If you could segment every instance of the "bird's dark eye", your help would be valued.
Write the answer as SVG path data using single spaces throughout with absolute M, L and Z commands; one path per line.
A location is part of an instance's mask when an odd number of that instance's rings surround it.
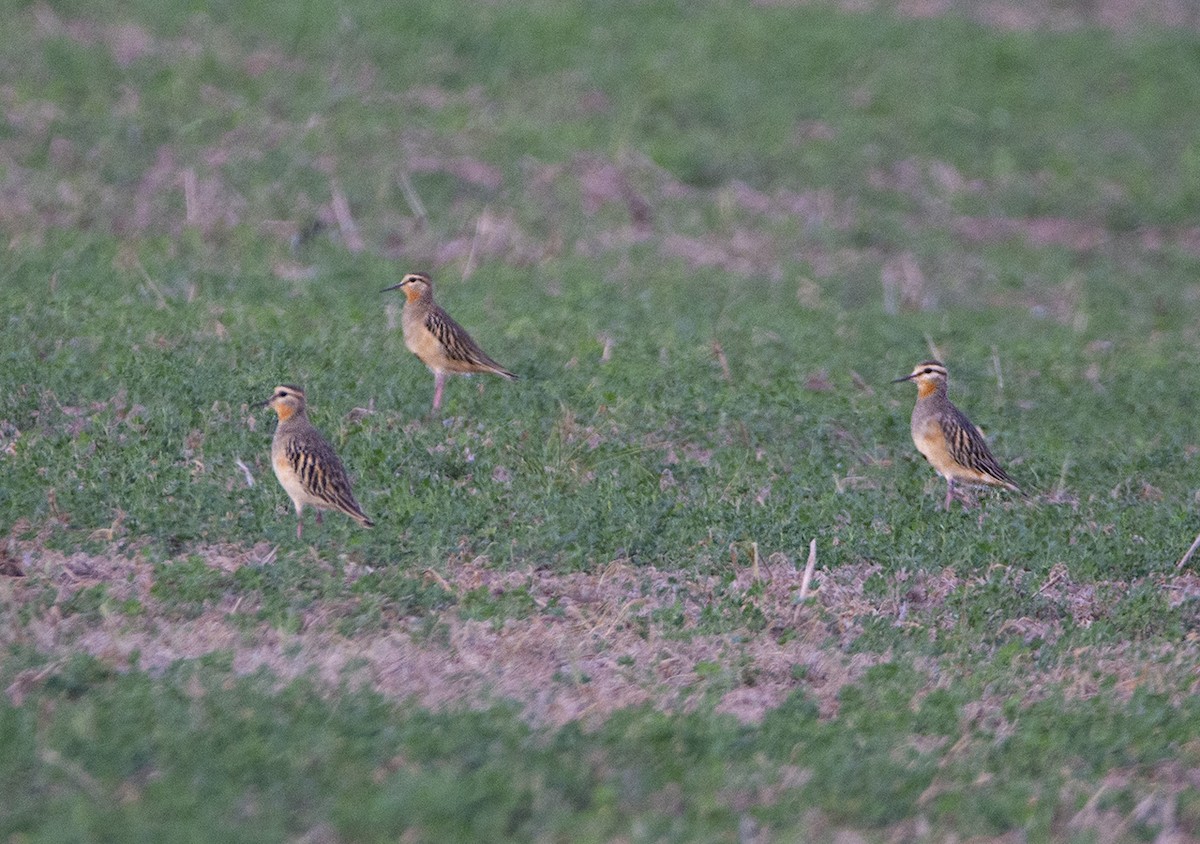
M 933 370 L 929 368 L 926 368 L 923 372 L 923 374 L 932 374 Z
M 289 396 L 288 395 L 287 391 L 285 391 L 281 390 L 277 395 L 277 397 L 281 398 Z

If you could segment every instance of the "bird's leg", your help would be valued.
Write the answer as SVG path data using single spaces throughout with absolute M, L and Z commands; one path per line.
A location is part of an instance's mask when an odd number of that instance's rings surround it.
M 321 526 L 323 519 L 323 514 L 321 510 L 317 509 L 316 512 L 316 523 Z
M 302 525 L 303 527 L 302 516 L 298 516 L 296 535 L 298 540 L 302 539 Z
M 445 373 L 439 372 L 435 372 L 435 390 L 433 402 L 433 409 L 436 410 L 440 408 L 446 377 Z
M 947 492 L 944 504 L 944 509 L 949 512 L 953 496 L 954 486 L 954 480 L 951 478 L 947 478 Z

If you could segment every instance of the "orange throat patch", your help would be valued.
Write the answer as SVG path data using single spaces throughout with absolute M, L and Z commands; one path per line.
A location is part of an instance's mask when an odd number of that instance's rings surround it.
M 273 402 L 272 407 L 277 414 L 280 421 L 285 421 L 295 414 L 295 408 L 292 406 Z
M 918 398 L 924 398 L 934 393 L 937 389 L 936 382 L 931 380 L 929 381 L 918 381 Z

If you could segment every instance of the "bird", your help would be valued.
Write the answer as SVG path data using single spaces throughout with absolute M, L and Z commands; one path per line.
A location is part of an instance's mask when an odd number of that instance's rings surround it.
M 948 481 L 944 508 L 949 511 L 956 482 L 1002 487 L 1011 491 L 1024 494 L 1015 482 L 1000 465 L 989 449 L 984 437 L 963 412 L 947 398 L 948 370 L 939 360 L 928 360 L 917 365 L 909 375 L 894 379 L 893 383 L 916 381 L 918 396 L 911 418 L 911 436 L 918 450 L 939 474 Z
M 483 351 L 467 332 L 434 301 L 432 280 L 427 273 L 413 272 L 405 275 L 400 282 L 381 291 L 403 290 L 407 298 L 401 319 L 405 345 L 434 373 L 433 411 L 440 409 L 446 377 L 452 374 L 491 373 L 514 381 L 519 377 L 499 364 Z
M 318 525 L 324 509 L 339 510 L 369 529 L 375 524 L 364 512 L 355 498 L 346 472 L 334 449 L 308 419 L 305 392 L 295 385 L 280 385 L 275 388 L 270 398 L 259 405 L 275 410 L 279 420 L 274 433 L 271 449 L 272 466 L 279 482 L 292 501 L 297 515 L 297 540 L 302 538 L 303 508 L 309 504 L 316 509 Z

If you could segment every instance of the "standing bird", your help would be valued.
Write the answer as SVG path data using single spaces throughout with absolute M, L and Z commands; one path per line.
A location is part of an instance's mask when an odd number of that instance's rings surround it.
M 290 385 L 282 385 L 275 388 L 272 396 L 260 406 L 270 407 L 277 413 L 279 421 L 274 434 L 271 451 L 272 466 L 279 482 L 292 501 L 297 513 L 297 539 L 302 537 L 302 510 L 305 505 L 316 507 L 318 525 L 322 519 L 322 509 L 339 510 L 368 528 L 375 526 L 355 499 L 345 469 L 332 447 L 307 418 L 305 394 L 301 388 Z
M 1002 487 L 1021 494 L 1020 489 L 992 455 L 983 436 L 964 414 L 947 397 L 948 371 L 940 361 L 930 360 L 917 365 L 909 375 L 896 379 L 892 383 L 914 380 L 918 387 L 918 396 L 911 418 L 911 436 L 918 450 L 941 476 L 946 478 L 948 486 L 944 507 L 949 510 L 956 481 Z
M 433 411 L 440 407 L 446 376 L 453 374 L 492 373 L 514 381 L 518 376 L 504 368 L 484 352 L 465 330 L 450 317 L 434 300 L 432 281 L 425 273 L 409 273 L 398 283 L 380 292 L 402 289 L 407 297 L 401 320 L 405 345 L 433 372 L 435 379 Z

